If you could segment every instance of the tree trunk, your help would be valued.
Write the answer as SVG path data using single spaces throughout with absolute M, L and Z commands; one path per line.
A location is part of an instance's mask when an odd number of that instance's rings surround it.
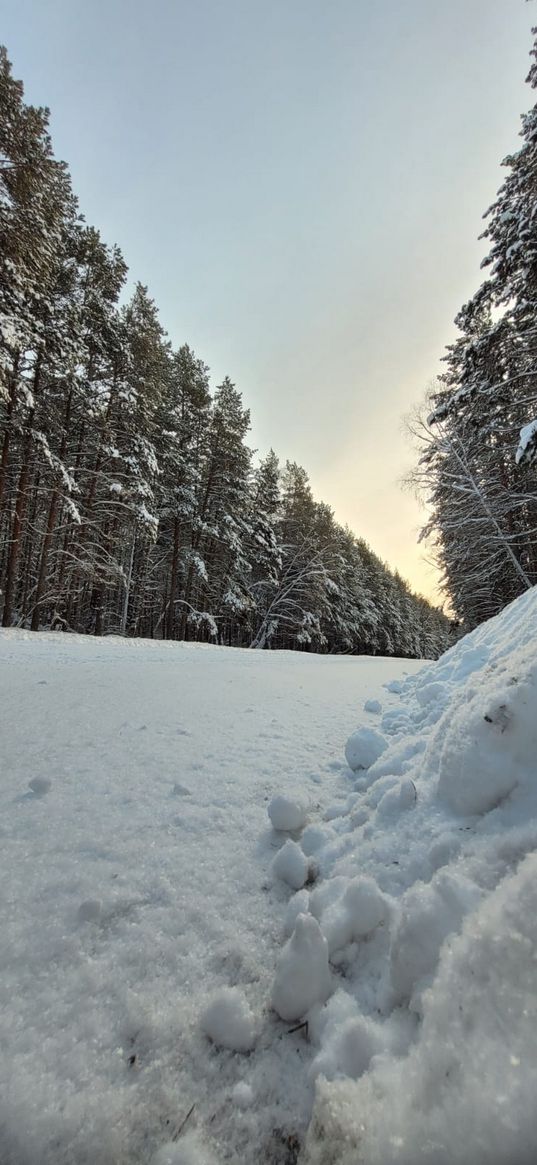
M 175 629 L 175 601 L 178 567 L 179 543 L 180 526 L 178 517 L 175 517 L 174 524 L 174 534 L 171 569 L 170 591 L 167 615 L 166 637 L 173 640 Z
M 45 535 L 43 541 L 35 601 L 32 615 L 31 630 L 36 632 L 39 628 L 40 614 L 39 610 L 45 584 L 49 552 L 55 526 L 59 495 L 58 487 L 54 486 L 50 502 Z M 63 461 L 66 451 L 73 391 L 71 387 L 68 396 L 66 406 L 62 439 L 59 455 L 60 460 Z
M 14 363 L 14 367 L 11 379 L 11 384 L 7 409 L 6 422 L 0 467 L 0 514 L 2 508 L 8 469 L 11 438 L 11 423 L 15 405 L 19 362 L 19 353 L 17 353 Z
M 21 533 L 25 517 L 27 502 L 27 488 L 29 473 L 32 439 L 30 431 L 26 437 L 23 448 L 23 462 L 19 478 L 12 529 L 11 534 L 7 567 L 2 626 L 7 627 L 11 626 L 13 614 L 13 608 L 21 541 Z
M 125 589 L 122 614 L 120 628 L 121 634 L 125 635 L 127 624 L 128 610 L 130 593 L 132 581 L 136 537 L 136 533 L 134 530 L 132 538 L 129 566 Z

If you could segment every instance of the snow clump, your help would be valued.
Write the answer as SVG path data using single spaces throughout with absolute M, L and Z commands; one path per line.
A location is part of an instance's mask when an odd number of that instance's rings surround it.
M 215 1045 L 237 1052 L 248 1052 L 254 1047 L 256 1036 L 254 1016 L 246 999 L 237 987 L 221 989 L 213 998 L 201 1017 L 202 1029 Z
M 382 706 L 380 702 L 376 699 L 367 699 L 364 704 L 364 711 L 374 714 L 382 714 Z
M 352 734 L 347 741 L 345 748 L 345 756 L 350 769 L 356 771 L 363 769 L 369 769 L 379 758 L 388 746 L 385 737 L 375 729 L 366 727 L 361 727 Z
M 234 1086 L 232 1094 L 232 1098 L 235 1104 L 241 1109 L 250 1108 L 254 1101 L 254 1093 L 252 1088 L 248 1083 L 241 1081 Z
M 386 899 L 372 878 L 364 876 L 355 878 L 348 883 L 340 899 L 329 906 L 321 916 L 321 929 L 327 941 L 330 954 L 355 940 L 363 939 L 385 921 L 388 911 Z
M 301 837 L 301 846 L 304 853 L 308 856 L 313 855 L 319 847 L 323 845 L 326 841 L 326 829 L 319 825 L 312 824 L 307 826 Z
M 291 888 L 298 891 L 305 885 L 309 875 L 309 861 L 298 844 L 288 838 L 272 862 L 272 872 L 274 876 L 282 880 Z
M 428 885 L 418 882 L 403 896 L 392 935 L 390 954 L 390 977 L 394 1002 L 408 1001 L 412 995 L 422 984 L 422 980 L 436 970 L 440 950 L 444 941 L 449 935 L 459 932 L 465 915 L 478 904 L 481 894 L 477 887 L 460 876 L 456 877 L 448 871 L 441 870 Z
M 287 937 L 293 933 L 298 915 L 309 913 L 309 895 L 307 890 L 303 889 L 293 895 L 289 901 L 287 907 L 284 920 L 284 932 Z
M 391 814 L 397 814 L 404 810 L 410 809 L 415 807 L 417 800 L 417 791 L 415 785 L 411 778 L 407 778 L 402 781 L 394 784 L 385 792 L 378 802 L 377 809 L 379 816 L 387 816 Z
M 432 748 L 439 751 L 438 796 L 458 815 L 486 814 L 511 794 L 517 787 L 526 784 L 534 768 L 537 751 L 537 724 L 535 716 L 537 697 L 537 669 L 534 646 L 530 644 L 516 659 L 516 674 L 506 678 L 504 671 L 490 677 L 488 685 L 469 694 L 463 691 L 457 697 L 447 719 L 440 721 L 437 740 L 432 742 Z
M 318 922 L 313 916 L 300 914 L 297 918 L 293 934 L 281 951 L 276 972 L 272 993 L 272 1006 L 282 1019 L 289 1022 L 300 1019 L 317 1003 L 324 1002 L 331 991 L 331 980 L 328 961 L 328 945 L 322 933 Z
M 188 1132 L 175 1142 L 171 1141 L 161 1146 L 151 1160 L 151 1165 L 215 1165 L 215 1159 L 195 1132 Z
M 305 825 L 307 818 L 307 810 L 305 805 L 301 802 L 286 797 L 282 795 L 277 795 L 272 798 L 268 807 L 268 814 L 274 829 L 281 831 L 293 831 L 301 829 Z
M 380 1052 L 383 1046 L 377 1025 L 367 1017 L 360 1016 L 351 1018 L 336 1026 L 323 1041 L 323 1048 L 313 1060 L 310 1070 L 310 1076 L 314 1079 L 320 1075 L 330 1081 L 338 1077 L 348 1077 L 354 1080 L 359 1078 L 369 1067 L 372 1057 Z

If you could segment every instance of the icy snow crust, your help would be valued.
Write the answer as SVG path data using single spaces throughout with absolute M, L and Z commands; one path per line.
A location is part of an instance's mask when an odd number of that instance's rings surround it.
M 418 669 L 409 661 L 340 659 L 154 645 L 0 636 L 5 689 L 3 847 L 6 918 L 2 923 L 4 975 L 0 1124 L 8 1165 L 151 1162 L 155 1165 L 273 1162 L 306 1165 L 531 1165 L 537 1157 L 537 678 L 537 588 L 459 643 L 438 662 Z M 35 776 L 51 781 L 46 792 L 27 789 Z
M 325 837 L 324 811 L 350 791 L 342 746 L 367 696 L 384 697 L 383 682 L 418 666 L 404 661 L 233 650 L 224 648 L 11 632 L 0 634 L 0 1165 L 180 1165 L 290 1163 L 294 1145 L 304 1140 L 314 1093 L 308 1074 L 313 1052 L 302 1030 L 294 1034 L 271 1007 L 275 968 L 284 943 L 283 920 L 293 890 L 270 870 L 286 839 Z M 288 804 L 306 808 L 312 822 L 292 837 L 273 828 L 266 811 L 274 796 L 287 797 L 278 825 L 298 825 Z

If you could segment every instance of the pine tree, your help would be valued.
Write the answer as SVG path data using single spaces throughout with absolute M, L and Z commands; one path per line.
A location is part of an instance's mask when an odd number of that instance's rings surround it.
M 0 372 L 1 378 L 0 403 L 3 434 L 0 468 L 0 531 L 5 577 L 3 625 L 10 626 L 16 606 L 27 589 L 21 583 L 19 568 L 26 533 L 30 495 L 43 459 L 51 463 L 51 455 L 46 436 L 47 392 L 50 380 L 59 374 L 59 362 L 68 363 L 67 338 L 64 325 L 68 250 L 65 243 L 72 230 L 77 209 L 66 167 L 54 160 L 48 130 L 48 111 L 24 105 L 22 85 L 14 81 L 4 48 L 0 52 Z
M 207 437 L 211 408 L 208 373 L 206 365 L 194 355 L 188 346 L 184 345 L 172 356 L 167 396 L 163 399 L 157 426 L 159 430 L 158 453 L 162 474 L 159 489 L 159 537 L 156 547 L 156 569 L 161 575 L 161 610 L 156 624 L 167 638 L 176 638 L 182 614 L 182 592 L 189 565 L 188 558 L 195 539 L 195 520 L 201 485 L 201 465 L 207 453 Z
M 447 370 L 434 397 L 429 423 L 432 437 L 417 476 L 424 477 L 433 508 L 429 531 L 434 533 L 445 582 L 457 612 L 470 626 L 498 611 L 507 602 L 537 581 L 537 494 L 532 464 L 535 435 L 532 425 L 537 409 L 537 106 L 522 118 L 523 146 L 504 161 L 509 173 L 487 215 L 487 225 L 483 236 L 490 244 L 483 266 L 489 273 L 473 298 L 464 306 L 456 320 L 461 334 L 447 352 Z M 532 51 L 534 61 L 527 81 L 537 88 L 537 40 Z M 522 429 L 527 437 L 515 459 Z
M 0 576 L 4 623 L 78 631 L 202 639 L 243 646 L 360 652 L 391 651 L 434 651 L 445 636 L 446 621 L 396 579 L 360 540 L 338 525 L 330 508 L 314 499 L 305 469 L 289 461 L 282 472 L 272 449 L 254 471 L 247 441 L 250 419 L 238 390 L 227 377 L 211 397 L 207 367 L 185 345 L 173 353 L 146 287 L 138 283 L 128 304 L 119 306 L 127 269 L 118 247 L 110 247 L 79 217 L 66 166 L 55 160 L 48 134 L 48 112 L 27 106 L 4 51 L 0 51 Z

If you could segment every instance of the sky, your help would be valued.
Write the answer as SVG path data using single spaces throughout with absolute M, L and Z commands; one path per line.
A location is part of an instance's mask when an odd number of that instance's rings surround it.
M 213 388 L 228 374 L 252 412 L 251 446 L 303 464 L 315 494 L 418 590 L 434 598 L 437 578 L 416 538 L 425 513 L 399 483 L 414 459 L 401 422 L 442 369 L 442 352 L 456 333 L 452 320 L 480 283 L 482 217 L 502 180 L 501 159 L 517 148 L 521 113 L 532 105 L 532 92 L 525 84 L 536 8 L 519 0 L 206 0 L 0 0 L 0 34 L 30 103 L 50 106 L 54 153 L 68 162 L 82 211 L 108 242 L 120 245 L 133 279 L 147 285 L 174 346 L 187 342 L 210 367 Z

